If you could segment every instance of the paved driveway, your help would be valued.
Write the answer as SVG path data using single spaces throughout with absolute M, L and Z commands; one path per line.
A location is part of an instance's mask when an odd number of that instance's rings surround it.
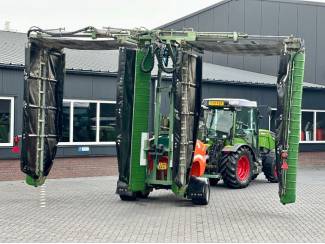
M 225 188 L 222 184 L 212 188 L 210 205 L 206 206 L 194 206 L 188 201 L 178 199 L 169 191 L 162 190 L 152 193 L 149 199 L 132 202 L 123 202 L 114 194 L 116 181 L 114 176 L 102 177 L 48 180 L 44 188 L 32 188 L 19 181 L 0 182 L 0 242 L 105 242 L 109 241 L 158 242 L 314 242 L 325 242 L 325 168 L 305 168 L 300 170 L 298 192 L 298 200 L 296 204 L 284 206 L 279 203 L 277 193 L 277 185 L 266 182 L 262 175 L 247 188 L 240 190 L 232 190 Z

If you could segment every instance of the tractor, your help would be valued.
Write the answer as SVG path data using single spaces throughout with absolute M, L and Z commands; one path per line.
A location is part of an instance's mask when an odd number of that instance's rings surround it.
M 216 185 L 221 178 L 227 186 L 231 188 L 242 188 L 246 187 L 263 171 L 267 179 L 271 182 L 278 182 L 275 157 L 275 134 L 270 131 L 259 129 L 259 118 L 261 118 L 256 102 L 243 99 L 229 99 L 212 98 L 208 99 L 204 99 L 202 103 L 202 110 L 200 119 L 199 134 L 199 138 L 206 143 L 208 147 L 207 154 L 207 164 L 204 176 L 210 179 L 210 185 Z

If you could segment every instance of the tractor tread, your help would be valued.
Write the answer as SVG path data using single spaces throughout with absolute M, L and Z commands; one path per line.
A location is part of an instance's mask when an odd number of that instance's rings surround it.
M 276 163 L 275 161 L 275 157 L 274 153 L 271 153 L 266 155 L 263 161 L 263 166 L 262 170 L 267 180 L 272 183 L 276 183 L 278 182 L 278 178 L 275 174 L 275 167 Z
M 220 171 L 222 175 L 223 180 L 225 184 L 226 185 L 231 188 L 238 189 L 247 187 L 251 181 L 252 177 L 252 154 L 249 149 L 245 147 L 240 147 L 237 152 L 233 152 L 229 154 L 226 154 L 222 157 L 221 162 L 221 167 Z M 245 153 L 249 158 L 251 165 L 251 173 L 248 179 L 243 183 L 239 182 L 236 175 L 237 161 L 240 157 L 240 156 L 244 155 Z

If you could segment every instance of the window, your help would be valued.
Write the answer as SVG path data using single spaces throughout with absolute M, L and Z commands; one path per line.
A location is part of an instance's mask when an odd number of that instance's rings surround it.
M 13 145 L 14 121 L 14 98 L 8 97 L 0 97 L 0 146 L 11 146 Z
M 105 101 L 72 100 L 65 99 L 63 103 L 63 136 L 60 145 L 82 145 L 105 144 L 111 144 L 115 143 L 116 134 L 115 131 L 116 124 L 115 109 L 116 105 L 115 102 Z
M 115 117 L 116 104 L 101 103 L 100 106 L 100 141 L 115 141 L 116 135 L 115 129 L 116 125 L 116 115 Z
M 71 106 L 71 102 L 68 102 L 64 101 L 63 104 L 63 130 L 62 137 L 61 141 L 64 142 L 69 142 L 70 134 L 70 120 Z
M 301 141 L 313 141 L 314 139 L 314 112 L 308 112 L 304 111 L 302 112 L 301 123 Z
M 316 141 L 325 141 L 325 111 L 323 112 L 317 112 L 316 115 Z
M 96 103 L 82 102 L 74 102 L 73 119 L 73 141 L 76 142 L 96 142 L 96 129 L 97 131 L 96 124 L 96 116 L 97 105 Z
M 301 127 L 300 142 L 303 143 L 325 143 L 325 110 L 302 110 L 301 121 Z M 272 109 L 272 112 L 270 116 L 270 127 L 269 127 L 271 131 L 274 131 L 275 127 L 275 109 Z

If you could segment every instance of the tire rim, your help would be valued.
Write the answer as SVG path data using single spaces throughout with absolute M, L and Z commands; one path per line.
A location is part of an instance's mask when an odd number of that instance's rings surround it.
M 244 155 L 239 158 L 237 166 L 237 175 L 240 181 L 244 181 L 249 177 L 250 173 L 250 163 L 249 158 L 245 155 Z

